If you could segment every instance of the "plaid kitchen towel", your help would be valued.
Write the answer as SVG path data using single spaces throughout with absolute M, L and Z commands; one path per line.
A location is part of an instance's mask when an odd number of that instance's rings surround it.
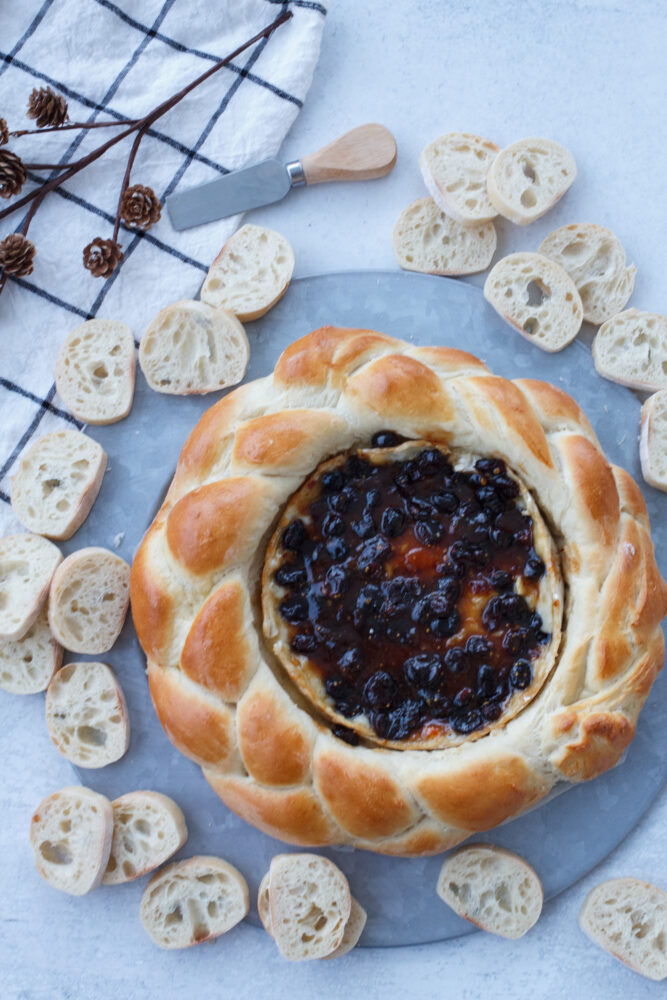
M 326 4 L 312 0 L 22 0 L 0 6 L 0 114 L 12 130 L 35 125 L 24 117 L 30 90 L 48 85 L 66 98 L 72 122 L 141 117 L 289 9 L 294 17 L 205 82 L 155 124 L 141 144 L 130 182 L 150 185 L 162 199 L 175 191 L 207 182 L 235 168 L 276 154 L 305 98 L 318 57 Z M 146 233 L 120 228 L 124 262 L 108 279 L 93 278 L 82 266 L 82 249 L 96 236 L 111 238 L 118 195 L 132 136 L 46 197 L 30 227 L 29 237 L 38 249 L 33 273 L 25 279 L 8 280 L 0 298 L 0 535 L 21 529 L 9 506 L 10 477 L 19 454 L 37 437 L 50 430 L 82 426 L 67 413 L 55 391 L 53 368 L 65 333 L 82 321 L 95 316 L 126 319 L 138 337 L 158 308 L 173 300 L 194 296 L 218 248 L 238 225 L 239 216 L 176 234 L 166 215 Z M 94 129 L 12 139 L 9 147 L 26 162 L 66 163 L 82 157 L 114 132 Z M 24 217 L 21 211 L 0 224 L 0 238 L 17 229 Z M 23 194 L 51 174 L 30 172 Z

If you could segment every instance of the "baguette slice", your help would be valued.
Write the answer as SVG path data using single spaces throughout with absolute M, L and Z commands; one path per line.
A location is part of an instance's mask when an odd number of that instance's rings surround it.
M 486 188 L 488 171 L 500 149 L 492 142 L 473 134 L 455 132 L 440 136 L 424 148 L 420 156 L 419 165 L 426 187 L 439 208 L 458 223 L 470 225 L 488 222 L 498 214 L 489 199 Z
M 322 960 L 340 957 L 354 948 L 359 940 L 367 921 L 367 914 L 358 902 L 351 895 L 350 900 L 351 904 L 350 915 L 346 924 L 340 945 L 330 954 L 322 956 Z M 268 871 L 260 883 L 257 903 L 259 915 L 265 930 L 273 938 L 271 919 L 269 889 L 270 875 Z
M 269 898 L 272 933 L 283 956 L 288 959 L 296 961 L 321 958 L 330 954 L 341 945 L 351 909 L 351 899 L 348 882 L 344 875 L 331 861 L 318 855 L 303 853 L 277 855 L 272 860 L 270 868 Z
M 620 240 L 607 228 L 591 223 L 580 223 L 561 227 L 546 237 L 538 251 L 560 264 L 573 280 L 582 298 L 584 320 L 594 324 L 601 324 L 624 308 L 633 291 L 636 273 L 635 265 L 626 266 L 626 254 Z
M 291 280 L 295 261 L 291 246 L 281 234 L 268 228 L 247 224 L 232 235 L 224 245 L 212 264 L 202 287 L 200 296 L 202 301 L 215 308 L 223 308 L 235 314 L 240 321 L 249 322 L 259 318 L 268 312 L 284 295 Z
M 76 327 L 64 340 L 56 366 L 56 388 L 67 407 L 79 420 L 86 423 L 104 425 L 120 421 L 128 415 L 132 406 L 135 381 L 135 355 L 133 334 L 129 326 L 118 320 L 92 319 Z
M 107 864 L 112 841 L 113 815 L 111 804 L 106 797 L 82 786 L 70 786 L 52 794 L 41 802 L 32 818 L 30 837 L 38 873 L 53 887 L 72 895 L 83 895 L 100 884 Z
M 265 930 L 272 937 L 271 919 L 269 893 L 270 872 L 267 872 L 261 880 L 258 890 L 257 904 L 259 916 Z
M 185 818 L 179 806 L 167 796 L 154 791 L 135 791 L 124 795 L 113 801 L 114 827 L 111 851 L 103 883 L 113 885 L 128 882 L 140 877 L 162 864 L 185 844 L 188 834 Z
M 593 942 L 627 965 L 636 972 L 655 981 L 661 981 L 667 978 L 667 893 L 655 886 L 632 878 L 617 878 L 603 882 L 592 889 L 587 896 L 580 912 L 579 925 Z
M 48 624 L 47 610 L 44 606 L 36 619 L 21 639 L 0 642 L 0 687 L 11 694 L 24 695 L 33 694 L 45 690 L 62 661 L 63 651 L 61 646 L 53 639 Z
M 16 515 L 23 525 L 34 532 L 56 540 L 65 540 L 72 536 L 88 516 L 101 486 L 108 458 L 99 444 L 81 432 L 65 430 L 48 433 L 40 438 L 20 459 L 11 487 L 11 503 Z
M 0 538 L 0 642 L 19 640 L 25 635 L 37 618 L 47 597 L 53 576 L 62 559 L 59 549 L 44 538 L 31 534 L 17 534 Z
M 532 867 L 518 855 L 493 845 L 475 844 L 459 849 L 448 856 L 442 866 L 437 884 L 437 893 L 458 915 L 485 931 L 510 939 L 522 937 L 538 920 L 543 906 L 543 892 L 541 882 Z
M 207 856 L 196 856 L 187 860 L 169 864 L 150 879 L 142 898 L 140 912 L 141 922 L 155 944 L 164 949 L 184 948 L 212 939 L 228 931 L 246 916 L 249 906 L 248 886 L 240 872 L 230 864 L 219 858 Z
M 245 373 L 249 358 L 249 345 L 243 326 L 232 313 L 222 308 L 216 309 L 205 303 L 188 300 L 181 300 L 161 310 L 149 325 L 142 338 L 139 351 L 140 365 L 150 387 L 156 391 L 166 394 L 202 394 L 230 387 L 241 381 Z
M 358 943 L 367 921 L 367 913 L 355 899 L 351 896 L 351 906 L 350 915 L 345 927 L 343 937 L 340 944 L 334 951 L 327 955 L 323 956 L 324 960 L 332 959 L 340 957 L 352 950 Z
M 54 637 L 66 649 L 76 653 L 97 654 L 107 652 L 114 644 L 122 628 L 129 603 L 129 565 L 118 556 L 104 548 L 90 547 L 75 551 L 63 561 L 54 575 L 49 600 L 49 624 Z
M 592 344 L 592 352 L 595 366 L 599 374 L 608 379 L 633 388 L 654 391 L 667 388 L 667 317 L 633 309 L 629 309 L 613 317 L 601 326 Z
M 403 269 L 439 275 L 464 275 L 486 270 L 490 263 L 496 248 L 496 232 L 492 222 L 464 226 L 445 215 L 432 198 L 423 198 L 412 203 L 400 215 L 393 229 L 393 246 L 399 264 Z
M 514 142 L 501 151 L 490 165 L 487 178 L 487 189 L 490 202 L 498 213 L 518 225 L 527 225 L 547 213 L 566 192 L 576 178 L 577 170 L 574 159 L 567 149 L 552 140 L 535 137 L 531 137 Z
M 49 736 L 60 753 L 76 766 L 84 768 L 101 768 L 120 759 L 128 749 L 130 737 L 129 719 L 125 697 L 110 667 L 102 663 L 88 661 L 77 663 L 69 663 L 55 674 L 48 688 L 46 698 L 46 720 Z
M 643 404 L 641 413 L 640 456 L 643 477 L 648 484 L 660 490 L 667 491 L 667 390 L 663 389 L 653 395 Z
M 503 319 L 534 344 L 548 352 L 559 352 L 576 337 L 582 324 L 583 308 L 579 294 L 571 278 L 558 264 L 539 254 L 524 252 L 509 255 L 496 263 L 487 277 L 484 287 L 484 296 Z

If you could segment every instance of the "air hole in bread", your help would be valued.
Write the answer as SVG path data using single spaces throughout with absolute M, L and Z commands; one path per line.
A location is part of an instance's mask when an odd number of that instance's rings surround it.
M 171 912 L 166 915 L 164 923 L 166 928 L 167 927 L 182 923 L 183 919 L 182 911 L 180 905 L 177 905 Z
M 142 818 L 140 818 L 135 821 L 134 826 L 137 831 L 138 832 L 148 837 L 151 833 L 151 827 L 148 821 Z
M 108 371 L 105 365 L 102 363 L 95 368 L 93 372 L 93 377 L 102 381 L 108 377 Z
M 106 733 L 102 730 L 96 727 L 86 725 L 82 725 L 77 728 L 77 738 L 83 743 L 94 746 L 102 746 L 106 743 L 107 737 Z
M 528 335 L 533 336 L 535 335 L 539 327 L 539 323 L 536 317 L 531 317 L 524 322 L 523 329 Z
M 520 201 L 523 206 L 527 208 L 531 208 L 535 206 L 537 201 L 535 193 L 530 189 L 526 189 L 521 193 Z
M 533 279 L 528 284 L 526 288 L 526 303 L 530 306 L 541 306 L 545 300 L 551 299 L 551 289 L 543 283 L 540 279 Z
M 525 159 L 522 163 L 522 169 L 523 173 L 530 181 L 534 183 L 537 179 L 536 174 L 532 166 Z M 534 204 L 534 200 L 533 202 L 530 204 Z
M 47 840 L 40 843 L 39 848 L 42 857 L 49 863 L 59 865 L 68 865 L 72 863 L 73 859 L 71 854 L 62 843 L 53 843 Z

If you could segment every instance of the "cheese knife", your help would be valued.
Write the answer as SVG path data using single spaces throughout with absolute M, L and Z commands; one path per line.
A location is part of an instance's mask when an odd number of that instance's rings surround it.
M 379 178 L 390 172 L 395 165 L 397 153 L 394 137 L 386 128 L 378 124 L 365 124 L 347 132 L 319 150 L 298 160 L 285 164 L 277 159 L 270 159 L 230 173 L 209 183 L 171 195 L 166 202 L 170 219 L 174 228 L 179 231 L 279 201 L 293 188 L 333 181 L 355 181 Z

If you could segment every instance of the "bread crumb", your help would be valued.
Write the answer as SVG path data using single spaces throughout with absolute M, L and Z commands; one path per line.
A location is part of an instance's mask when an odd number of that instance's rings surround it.
M 120 532 L 114 536 L 113 545 L 114 549 L 119 549 L 125 537 L 125 532 Z

